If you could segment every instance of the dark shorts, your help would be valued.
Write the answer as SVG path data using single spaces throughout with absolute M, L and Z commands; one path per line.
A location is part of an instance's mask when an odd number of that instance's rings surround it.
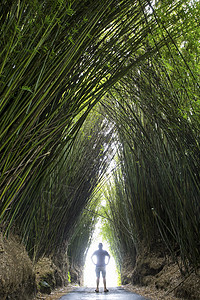
M 96 266 L 96 277 L 100 278 L 98 277 L 100 277 L 100 273 L 102 273 L 102 277 L 105 278 L 106 276 L 106 267 L 104 266 L 105 267 L 100 267 Z

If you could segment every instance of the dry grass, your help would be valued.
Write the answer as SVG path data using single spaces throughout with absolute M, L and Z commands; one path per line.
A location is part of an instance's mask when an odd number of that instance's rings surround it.
M 167 295 L 169 296 L 166 296 L 164 291 L 160 290 L 158 290 L 154 287 L 153 286 L 143 287 L 137 285 L 133 285 L 129 284 L 125 286 L 124 287 L 124 288 L 135 293 L 145 297 L 151 300 L 164 300 L 162 299 L 169 300 L 174 300 L 178 299 L 181 300 L 181 298 L 177 298 L 173 296 Z
M 188 299 L 192 300 L 193 299 L 197 300 L 200 299 L 200 274 L 193 273 L 189 276 L 185 278 L 181 275 L 177 265 L 175 264 L 169 264 L 164 267 L 162 271 L 155 276 L 147 276 L 152 278 L 149 278 L 148 282 L 149 282 L 148 286 L 143 286 L 128 284 L 122 287 L 128 290 L 146 297 L 151 300 L 183 300 Z
M 55 300 L 59 299 L 63 296 L 68 293 L 75 288 L 73 287 L 75 286 L 69 285 L 66 287 L 58 288 L 53 291 L 52 291 L 50 295 L 46 295 L 39 293 L 37 295 L 34 300 L 42 299 L 45 300 Z

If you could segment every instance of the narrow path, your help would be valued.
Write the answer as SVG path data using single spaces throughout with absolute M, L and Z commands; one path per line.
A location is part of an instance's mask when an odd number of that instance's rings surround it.
M 100 292 L 99 293 L 95 293 L 94 288 L 88 288 L 85 287 L 81 288 L 77 288 L 68 294 L 65 295 L 60 298 L 60 300 L 109 300 L 148 300 L 148 299 L 136 294 L 130 292 L 120 287 L 113 288 L 109 288 L 109 292 L 108 293 L 104 293 L 102 288 L 100 288 Z

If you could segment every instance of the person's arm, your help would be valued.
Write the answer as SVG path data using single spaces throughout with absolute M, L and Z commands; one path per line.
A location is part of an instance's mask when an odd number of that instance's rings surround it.
M 91 259 L 94 265 L 96 265 L 96 264 L 93 259 L 93 258 L 95 254 L 94 252 L 93 255 L 92 254 Z
M 110 256 L 111 255 L 107 254 L 108 258 L 108 260 L 106 264 L 107 266 L 110 260 Z

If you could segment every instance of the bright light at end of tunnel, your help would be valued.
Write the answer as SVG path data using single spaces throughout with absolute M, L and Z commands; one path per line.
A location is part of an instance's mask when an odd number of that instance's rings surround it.
M 96 242 L 95 238 L 95 242 L 92 243 L 88 251 L 84 270 L 84 285 L 88 287 L 95 287 L 96 285 L 96 279 L 95 266 L 92 262 L 91 257 L 94 251 L 98 250 L 98 246 L 99 242 L 103 243 L 103 250 L 105 250 L 109 252 L 109 248 L 107 243 L 105 241 L 103 242 L 100 240 Z M 118 276 L 115 261 L 111 254 L 110 253 L 111 256 L 109 264 L 106 267 L 106 279 L 107 287 L 116 287 L 118 284 Z M 101 275 L 100 279 L 100 283 L 99 288 L 103 287 L 103 280 Z

